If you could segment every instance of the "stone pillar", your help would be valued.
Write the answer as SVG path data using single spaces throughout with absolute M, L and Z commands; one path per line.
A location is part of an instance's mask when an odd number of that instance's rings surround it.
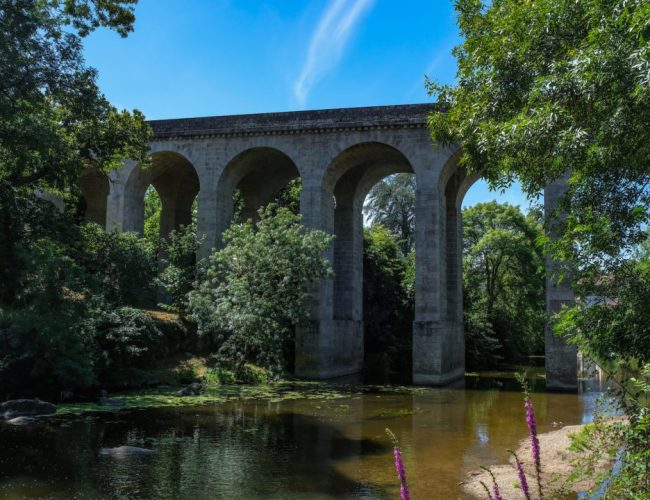
M 577 347 L 568 344 L 561 338 L 554 335 L 551 322 L 551 315 L 561 310 L 564 305 L 570 306 L 574 305 L 574 295 L 568 279 L 558 283 L 557 275 L 561 265 L 547 256 L 546 261 L 546 304 L 547 318 L 545 332 L 545 351 L 546 381 L 547 389 L 561 391 L 577 391 Z M 568 189 L 566 177 L 549 183 L 544 190 L 544 206 L 547 225 L 552 236 L 560 230 L 556 226 L 561 223 L 561 215 L 556 212 L 558 203 Z
M 464 343 L 462 325 L 450 320 L 447 313 L 446 282 L 446 266 L 447 238 L 445 221 L 446 207 L 443 191 L 436 186 L 419 177 L 416 193 L 416 275 L 415 320 L 413 326 L 413 380 L 414 384 L 435 385 L 444 385 L 464 377 Z
M 201 239 L 201 245 L 197 253 L 197 258 L 201 259 L 209 257 L 213 249 L 217 247 L 217 238 L 220 238 L 221 233 L 217 234 L 217 210 L 216 187 L 212 176 L 205 176 L 201 180 L 201 188 L 198 195 L 197 220 L 197 234 Z
M 361 370 L 363 362 L 363 329 L 361 320 L 352 319 L 334 318 L 334 280 L 328 279 L 314 284 L 312 294 L 311 319 L 308 324 L 299 326 L 296 331 L 296 351 L 295 370 L 297 376 L 320 379 L 330 378 L 357 373 Z M 324 230 L 331 233 L 334 229 L 334 201 L 331 194 L 326 192 L 318 182 L 310 182 L 310 179 L 304 179 L 301 197 L 301 212 L 303 216 L 303 222 L 307 227 Z M 330 249 L 325 254 L 334 263 L 334 250 Z
M 361 201 L 354 199 L 354 192 L 348 191 L 344 193 L 337 193 L 335 213 L 334 242 L 334 269 L 335 273 L 334 286 L 333 317 L 338 320 L 346 320 L 361 321 L 363 317 L 363 224 Z
M 132 226 L 131 221 L 125 221 L 125 212 L 126 182 L 130 174 L 136 166 L 136 162 L 129 160 L 125 160 L 123 169 L 109 171 L 109 191 L 107 199 L 106 218 L 106 230 L 109 231 L 113 230 L 126 231 Z

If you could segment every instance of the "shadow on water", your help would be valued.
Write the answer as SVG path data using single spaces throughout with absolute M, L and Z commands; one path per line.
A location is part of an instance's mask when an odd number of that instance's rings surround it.
M 2 449 L 0 453 L 0 496 L 64 498 L 83 497 L 132 496 L 158 498 L 268 498 L 343 497 L 354 492 L 353 497 L 365 491 L 374 497 L 385 496 L 381 486 L 354 481 L 332 465 L 362 455 L 390 455 L 390 444 L 363 437 L 354 438 L 343 434 L 341 430 L 315 417 L 281 410 L 278 404 L 228 404 L 223 405 L 177 408 L 170 410 L 152 409 L 54 420 L 36 427 L 1 427 Z M 155 449 L 154 455 L 126 454 L 119 456 L 102 456 L 98 450 L 125 445 Z

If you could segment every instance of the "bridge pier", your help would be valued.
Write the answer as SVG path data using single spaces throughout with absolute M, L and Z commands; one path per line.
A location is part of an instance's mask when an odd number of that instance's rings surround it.
M 316 379 L 326 379 L 358 373 L 362 371 L 363 365 L 363 322 L 352 320 L 335 320 L 321 319 L 311 321 L 306 325 L 299 326 L 296 331 L 296 349 L 295 370 L 297 376 Z
M 428 183 L 424 176 L 419 177 L 416 193 L 416 275 L 415 320 L 413 324 L 413 384 L 444 386 L 464 377 L 465 371 L 465 357 L 464 334 L 462 319 L 462 254 L 460 242 L 460 214 L 457 201 L 457 189 L 452 192 L 446 187 L 445 167 L 450 161 L 443 157 L 436 161 L 435 175 L 431 176 Z
M 553 333 L 552 315 L 558 312 L 565 306 L 569 307 L 574 304 L 574 296 L 568 278 L 559 283 L 557 274 L 562 271 L 560 263 L 546 257 L 546 308 L 547 316 L 545 328 L 545 351 L 546 385 L 547 389 L 557 391 L 576 391 L 578 387 L 577 380 L 577 347 L 573 345 L 568 345 L 564 340 Z M 559 232 L 563 219 L 562 214 L 557 212 L 558 204 L 568 187 L 566 176 L 547 185 L 544 191 L 544 205 L 545 215 L 551 238 Z

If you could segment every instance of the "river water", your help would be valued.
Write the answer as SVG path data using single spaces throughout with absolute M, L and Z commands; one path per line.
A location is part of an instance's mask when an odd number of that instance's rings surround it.
M 453 499 L 463 495 L 459 483 L 477 466 L 507 461 L 507 448 L 514 448 L 527 434 L 521 393 L 514 389 L 437 389 L 390 386 L 288 386 L 266 397 L 245 398 L 236 396 L 204 404 L 52 417 L 33 427 L 19 427 L 0 424 L 0 498 L 187 498 L 262 499 L 399 498 L 391 445 L 384 429 L 390 428 L 401 441 L 412 497 L 416 499 Z M 591 420 L 598 393 L 589 391 L 578 394 L 533 393 L 540 432 Z M 155 449 L 153 454 L 114 456 L 100 453 L 100 449 L 127 445 Z

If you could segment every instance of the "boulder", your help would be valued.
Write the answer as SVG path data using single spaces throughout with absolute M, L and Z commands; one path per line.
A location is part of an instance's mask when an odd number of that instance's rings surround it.
M 107 406 L 120 407 L 126 405 L 126 401 L 116 398 L 111 398 L 106 390 L 102 389 L 100 392 L 100 397 L 97 403 L 103 406 Z
M 36 422 L 36 418 L 27 416 L 20 416 L 22 417 L 18 417 L 7 420 L 7 423 L 12 425 L 21 426 L 30 425 Z
M 178 396 L 197 396 L 201 394 L 203 387 L 201 383 L 195 382 L 178 391 L 176 394 Z
M 0 416 L 8 420 L 18 417 L 27 416 L 50 415 L 56 413 L 56 407 L 54 404 L 36 399 L 20 399 L 16 400 L 10 400 L 0 404 Z

